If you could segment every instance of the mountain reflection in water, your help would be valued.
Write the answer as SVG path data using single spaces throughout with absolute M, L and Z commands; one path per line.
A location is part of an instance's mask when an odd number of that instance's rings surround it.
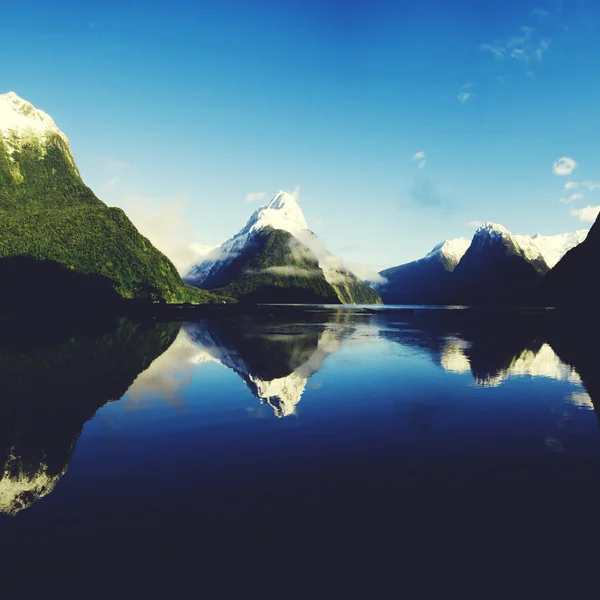
M 123 319 L 100 330 L 57 336 L 47 336 L 45 330 L 28 330 L 17 336 L 5 335 L 0 344 L 0 456 L 0 512 L 16 514 L 51 492 L 65 472 L 84 424 L 104 403 L 121 398 L 140 371 L 145 369 L 171 345 L 179 329 L 179 324 L 138 325 Z
M 600 448 L 595 411 L 600 405 L 600 383 L 594 350 L 599 331 L 594 326 L 579 328 L 549 314 L 500 314 L 471 311 L 418 310 L 413 313 L 369 314 L 350 308 L 258 317 L 242 316 L 168 324 L 137 324 L 124 320 L 94 330 L 40 337 L 34 328 L 0 341 L 0 513 L 0 535 L 11 544 L 35 544 L 41 535 L 75 555 L 80 544 L 93 539 L 97 552 L 148 557 L 154 547 L 177 548 L 188 535 L 217 553 L 222 546 L 221 564 L 230 564 L 229 552 L 246 539 L 250 555 L 259 539 L 262 553 L 275 546 L 289 553 L 311 551 L 349 560 L 358 546 L 374 550 L 385 532 L 426 548 L 469 534 L 481 546 L 494 526 L 498 537 L 511 530 L 504 547 L 514 549 L 514 531 L 537 521 L 542 532 L 551 516 L 595 497 Z M 121 550 L 122 530 L 132 535 Z M 330 545 L 314 548 L 323 535 Z

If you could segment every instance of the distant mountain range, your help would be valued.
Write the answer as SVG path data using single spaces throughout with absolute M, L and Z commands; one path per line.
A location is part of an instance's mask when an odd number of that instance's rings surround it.
M 142 299 L 171 302 L 206 302 L 214 297 L 183 283 L 172 262 L 138 232 L 122 210 L 106 206 L 83 182 L 66 137 L 47 114 L 11 92 L 0 96 L 0 277 L 4 290 L 9 290 L 0 301 L 2 310 L 20 309 L 30 301 L 38 308 L 50 304 L 92 304 L 104 307 L 121 299 Z
M 341 259 L 326 250 L 322 241 L 309 228 L 295 197 L 280 190 L 268 204 L 257 209 L 239 232 L 216 247 L 200 247 L 202 259 L 181 279 L 173 263 L 140 234 L 121 209 L 106 206 L 82 180 L 67 139 L 48 115 L 11 92 L 0 96 L 0 279 L 6 292 L 0 299 L 0 309 L 4 314 L 35 307 L 92 306 L 105 309 L 129 298 L 154 302 L 348 303 L 363 304 L 395 303 L 406 304 L 548 304 L 594 303 L 597 294 L 592 273 L 600 250 L 600 226 L 554 236 L 528 236 L 512 234 L 500 225 L 488 223 L 477 229 L 471 241 L 463 238 L 442 242 L 422 259 L 384 270 L 376 291 L 345 267 Z
M 190 269 L 184 280 L 194 286 L 245 301 L 258 302 L 339 303 L 380 304 L 381 300 L 377 293 L 344 266 L 339 258 L 326 251 L 320 239 L 309 230 L 301 209 L 293 196 L 280 190 L 270 203 L 256 210 L 242 229 L 232 237 L 215 247 L 206 248 L 203 260 Z
M 479 304 L 534 303 L 538 300 L 545 303 L 541 294 L 541 280 L 560 260 L 567 252 L 585 240 L 588 232 L 584 230 L 553 236 L 537 235 L 533 237 L 512 234 L 501 225 L 486 223 L 477 229 L 470 243 L 466 238 L 446 241 L 438 245 L 423 259 L 388 269 L 379 273 L 385 280 L 377 288 L 385 303 L 404 304 Z

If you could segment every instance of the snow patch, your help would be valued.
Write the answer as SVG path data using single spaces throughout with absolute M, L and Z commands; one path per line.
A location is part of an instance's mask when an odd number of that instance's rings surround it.
M 0 513 L 15 515 L 22 510 L 30 507 L 38 500 L 51 492 L 67 469 L 67 467 L 60 473 L 56 475 L 49 474 L 47 465 L 41 464 L 35 472 L 29 473 L 19 468 L 19 460 L 15 455 L 13 449 L 5 466 L 0 483 Z
M 501 225 L 492 223 L 486 223 L 476 230 L 473 238 L 472 245 L 476 250 L 486 244 L 506 240 L 510 240 L 521 253 L 524 258 L 530 262 L 543 260 L 552 269 L 568 251 L 582 242 L 587 236 L 589 230 L 583 230 L 550 236 L 544 236 L 537 234 L 533 237 L 526 235 L 514 235 Z
M 456 266 L 469 247 L 472 242 L 468 239 L 463 237 L 451 240 L 447 240 L 440 243 L 433 248 L 432 251 L 427 254 L 425 258 L 432 258 L 438 256 L 445 257 L 452 267 L 453 268 Z

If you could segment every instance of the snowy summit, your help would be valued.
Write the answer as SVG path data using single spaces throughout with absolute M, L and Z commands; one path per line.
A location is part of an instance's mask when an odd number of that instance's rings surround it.
M 51 117 L 11 91 L 0 95 L 0 141 L 4 146 L 8 154 L 9 160 L 13 161 L 12 153 L 16 150 L 22 148 L 24 143 L 33 144 L 39 147 L 43 156 L 48 145 L 59 140 L 59 145 L 73 168 L 78 172 L 76 164 L 71 152 L 68 139 L 59 129 Z
M 15 136 L 21 138 L 32 136 L 40 138 L 45 136 L 49 133 L 59 135 L 64 141 L 68 143 L 67 137 L 60 131 L 50 116 L 44 112 L 35 108 L 32 104 L 21 98 L 11 91 L 5 94 L 0 95 L 0 132 L 5 139 Z
M 196 285 L 201 284 L 207 278 L 210 273 L 229 265 L 253 237 L 259 231 L 269 226 L 277 229 L 286 231 L 294 235 L 309 230 L 305 218 L 294 196 L 281 190 L 276 193 L 271 202 L 258 208 L 252 215 L 242 230 L 229 239 L 214 247 L 196 245 L 197 250 L 202 248 L 202 261 L 190 270 L 187 278 Z
M 438 244 L 427 254 L 425 258 L 429 258 L 440 257 L 445 258 L 451 271 L 456 266 L 472 242 L 468 239 L 463 237 L 451 240 L 447 240 Z

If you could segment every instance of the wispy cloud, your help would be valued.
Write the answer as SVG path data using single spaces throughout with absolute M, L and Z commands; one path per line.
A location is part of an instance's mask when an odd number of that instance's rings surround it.
M 480 50 L 488 52 L 495 58 L 500 60 L 508 56 L 514 59 L 528 63 L 531 61 L 541 61 L 544 54 L 550 46 L 550 39 L 537 37 L 533 36 L 534 28 L 527 26 L 522 26 L 520 35 L 514 36 L 504 41 L 496 41 L 492 43 L 484 43 L 479 46 Z
M 597 182 L 588 180 L 582 182 L 570 181 L 566 183 L 564 187 L 564 191 L 568 191 L 573 190 L 579 188 L 585 188 L 590 191 L 594 191 L 595 189 L 600 188 L 600 182 Z
M 101 160 L 105 167 L 115 170 L 125 170 L 131 168 L 131 164 L 129 162 L 120 159 L 114 156 L 104 156 Z
M 526 26 L 521 26 L 521 35 L 509 38 L 506 44 L 506 48 L 513 48 L 519 46 L 521 46 L 526 43 L 531 39 L 531 35 L 533 31 L 533 28 Z
M 600 182 L 596 182 L 587 180 L 589 181 L 587 181 L 581 182 L 581 186 L 586 188 L 591 191 L 596 190 L 594 189 L 600 188 Z
M 600 212 L 600 205 L 596 206 L 589 206 L 589 205 L 583 208 L 572 210 L 571 215 L 578 217 L 581 221 L 588 222 L 594 222 L 598 216 Z
M 530 15 L 539 19 L 542 20 L 548 17 L 549 17 L 550 13 L 544 9 L 540 7 L 537 7 L 530 12 Z
M 457 96 L 457 98 L 460 102 L 464 104 L 468 99 L 472 97 L 472 95 L 471 93 L 463 92 L 464 93 L 459 93 Z
M 265 192 L 251 192 L 247 194 L 246 193 L 245 200 L 247 202 L 254 202 L 263 200 L 267 197 L 267 193 Z
M 468 222 L 466 225 L 471 228 L 475 228 L 476 229 L 484 225 L 484 222 L 482 221 L 475 220 Z
M 578 200 L 582 199 L 584 196 L 584 194 L 580 192 L 577 192 L 570 195 L 571 196 L 561 198 L 560 201 L 564 203 L 571 203 Z
M 569 157 L 562 157 L 553 162 L 552 171 L 554 175 L 561 176 L 566 176 L 571 174 L 577 166 L 577 162 L 573 159 Z
M 461 86 L 461 89 L 468 89 L 472 88 L 474 84 L 470 82 L 467 82 Z
M 347 268 L 360 279 L 370 284 L 377 285 L 381 285 L 387 283 L 387 280 L 378 273 L 386 267 L 379 265 L 368 265 L 361 263 L 349 262 L 351 263 L 346 263 Z
M 490 52 L 496 59 L 503 59 L 505 54 L 506 50 L 502 45 L 496 43 L 492 44 L 482 43 L 484 44 L 480 44 L 480 49 L 484 51 Z
M 193 246 L 194 242 L 194 233 L 186 212 L 186 206 L 189 199 L 189 193 L 183 193 L 170 198 L 154 198 L 133 194 L 124 196 L 119 204 L 125 211 L 140 233 L 146 237 L 175 264 L 180 273 L 185 273 L 188 269 L 201 255 Z
M 539 43 L 537 48 L 533 51 L 533 59 L 541 62 L 543 55 L 550 46 L 550 39 L 542 39 Z
M 418 168 L 422 168 L 426 165 L 427 159 L 426 153 L 424 151 L 420 151 L 415 153 L 412 160 L 418 162 Z
M 271 266 L 259 272 L 284 276 L 297 277 L 303 277 L 307 278 L 312 277 L 319 277 L 322 273 L 320 269 L 306 269 L 294 266 Z
M 104 183 L 104 187 L 108 190 L 113 190 L 119 185 L 121 181 L 121 177 L 112 177 L 112 178 L 108 180 Z

